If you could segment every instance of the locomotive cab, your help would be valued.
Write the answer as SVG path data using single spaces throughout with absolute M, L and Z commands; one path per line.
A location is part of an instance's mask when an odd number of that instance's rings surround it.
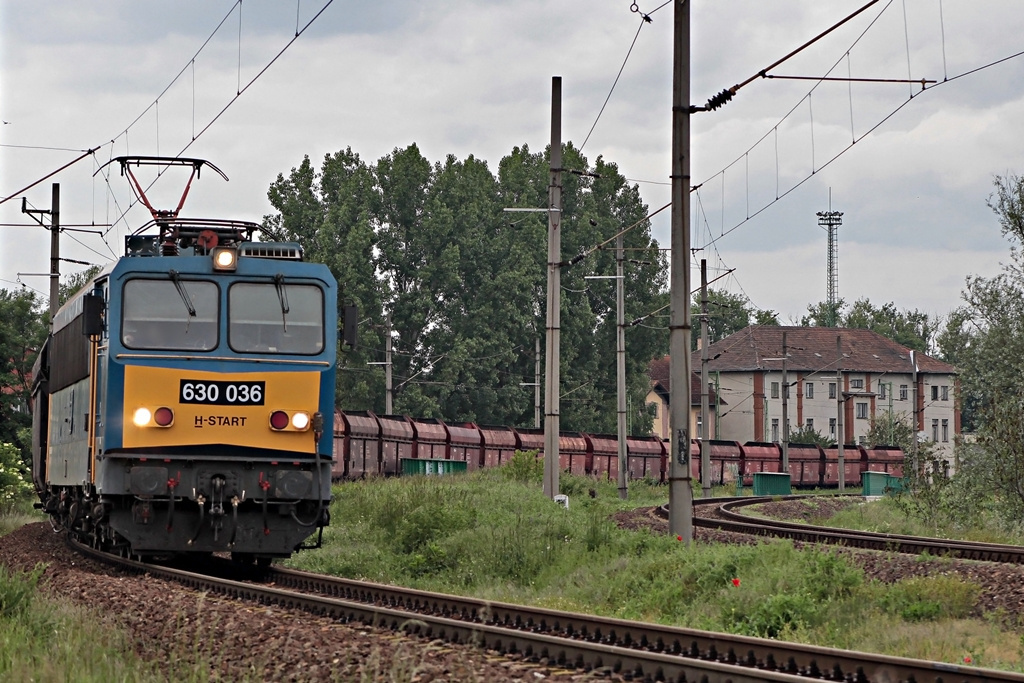
M 329 524 L 331 441 L 334 400 L 338 286 L 326 266 L 304 262 L 297 244 L 251 242 L 256 224 L 161 215 L 142 230 L 155 226 L 157 234 L 136 234 L 126 239 L 126 255 L 104 270 L 56 313 L 53 333 L 40 357 L 36 401 L 38 424 L 34 425 L 34 479 L 45 509 L 76 536 L 98 547 L 151 556 L 223 551 L 245 559 L 269 560 L 308 546 L 308 538 Z

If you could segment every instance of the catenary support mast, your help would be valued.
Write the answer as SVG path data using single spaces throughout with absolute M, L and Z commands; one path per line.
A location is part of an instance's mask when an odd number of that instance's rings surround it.
M 693 498 L 690 467 L 690 384 L 691 370 L 690 349 L 691 331 L 690 308 L 690 245 L 689 222 L 690 160 L 690 9 L 689 0 L 674 0 L 673 88 L 672 109 L 672 175 L 670 317 L 670 364 L 671 458 L 669 472 L 669 530 L 689 546 L 693 537 Z

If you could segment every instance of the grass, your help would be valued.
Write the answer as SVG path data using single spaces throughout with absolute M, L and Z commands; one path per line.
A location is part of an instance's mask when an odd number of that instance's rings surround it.
M 103 614 L 65 599 L 46 594 L 39 590 L 45 567 L 40 565 L 30 572 L 13 571 L 0 564 L 0 680 L 11 681 L 106 683 L 110 681 L 125 683 L 154 683 L 168 681 L 204 682 L 215 678 L 211 664 L 216 662 L 215 632 L 208 633 L 209 641 L 170 645 L 175 665 L 172 672 L 162 672 L 136 654 L 130 634 L 104 618 Z M 42 521 L 45 517 L 31 508 L 31 501 L 23 500 L 0 511 L 0 537 L 28 523 Z M 168 626 L 181 622 L 181 615 L 172 615 Z M 254 675 L 251 680 L 261 680 L 261 676 Z
M 43 568 L 27 573 L 12 573 L 0 565 L 0 679 L 28 681 L 81 681 L 87 683 L 113 681 L 138 682 L 167 680 L 135 656 L 129 639 L 122 631 L 105 625 L 99 616 L 64 600 L 43 597 L 36 588 Z
M 877 500 L 847 508 L 831 518 L 817 523 L 827 526 L 897 534 L 944 538 L 1016 545 L 1024 545 L 1024 536 L 1020 528 L 1008 529 L 995 520 L 984 517 L 977 519 L 968 527 L 957 525 L 948 520 L 939 519 L 937 524 L 928 524 L 915 517 L 904 514 L 900 507 L 900 502 L 896 497 L 887 496 Z
M 41 512 L 33 509 L 31 500 L 23 499 L 11 504 L 0 507 L 0 536 L 5 535 L 26 524 L 47 519 Z
M 615 483 L 562 474 L 561 490 L 569 495 L 569 509 L 558 507 L 542 496 L 539 475 L 516 466 L 456 476 L 385 479 L 337 485 L 324 549 L 295 555 L 287 564 L 311 571 L 540 606 L 712 630 L 959 663 L 969 656 L 974 664 L 1024 671 L 1024 648 L 1020 636 L 1000 626 L 1001 622 L 968 618 L 981 589 L 978 585 L 948 576 L 916 578 L 888 585 L 867 579 L 862 570 L 831 549 L 798 550 L 789 541 L 775 540 L 752 545 L 692 544 L 689 548 L 664 534 L 620 530 L 609 517 L 618 510 L 664 503 L 667 489 L 651 483 L 631 482 L 628 501 L 619 500 Z M 889 507 L 887 515 L 894 519 L 903 514 Z
M 664 534 L 620 530 L 610 518 L 615 511 L 664 503 L 668 490 L 652 482 L 631 482 L 628 501 L 619 500 L 615 483 L 562 474 L 561 490 L 569 496 L 569 509 L 554 505 L 542 495 L 538 464 L 525 457 L 509 467 L 457 476 L 384 479 L 337 485 L 324 549 L 297 554 L 287 564 L 317 572 L 569 610 L 932 660 L 1024 671 L 1024 637 L 1007 628 L 1001 614 L 987 620 L 968 618 L 981 589 L 978 585 L 947 575 L 914 578 L 887 585 L 867 579 L 861 570 L 830 549 L 797 550 L 790 542 L 778 540 L 749 545 L 682 544 Z M 38 592 L 39 571 L 15 575 L 0 566 L 0 680 L 75 681 L 162 681 L 168 678 L 135 655 L 129 636 L 88 610 Z M 835 525 L 915 533 L 898 507 L 884 500 L 848 509 L 832 520 Z M 217 656 L 198 641 L 177 646 L 175 680 L 208 681 Z M 379 661 L 367 661 L 363 671 L 372 678 L 383 673 L 402 681 L 414 675 L 416 664 L 401 658 L 411 668 L 402 672 Z M 25 507 L 0 516 L 0 535 L 40 516 Z M 734 490 L 721 489 L 715 495 L 732 495 Z

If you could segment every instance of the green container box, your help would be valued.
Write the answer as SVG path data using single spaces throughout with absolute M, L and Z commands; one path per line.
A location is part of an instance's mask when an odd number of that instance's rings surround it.
M 762 472 L 755 472 L 753 475 L 753 494 L 756 496 L 791 495 L 791 483 L 790 474 L 786 473 Z
M 899 492 L 903 490 L 903 481 L 900 477 L 896 477 L 883 472 L 864 472 L 862 476 L 863 488 L 863 496 L 874 496 L 891 495 Z
M 442 460 L 434 459 L 401 458 L 402 475 L 418 475 L 433 476 L 463 473 L 467 471 L 467 463 L 463 461 Z

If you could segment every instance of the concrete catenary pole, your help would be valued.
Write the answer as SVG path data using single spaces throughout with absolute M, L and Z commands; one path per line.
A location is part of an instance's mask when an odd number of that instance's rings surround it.
M 710 459 L 710 445 L 709 400 L 708 389 L 709 385 L 708 368 L 709 356 L 707 278 L 707 266 L 706 259 L 701 259 L 701 419 L 702 431 L 699 435 L 700 439 L 701 473 L 702 497 L 707 498 L 711 496 L 712 478 Z
M 534 428 L 541 428 L 542 403 L 541 398 L 541 343 L 539 335 L 535 340 L 535 367 L 534 390 L 534 400 L 535 404 L 534 409 Z
M 918 366 L 915 351 L 911 349 L 910 356 L 912 371 L 912 444 L 911 448 L 912 452 L 912 475 L 910 481 L 916 486 L 920 471 L 920 466 L 918 456 L 918 450 L 919 432 L 924 426 L 919 411 L 918 370 Z
M 59 237 L 60 231 L 60 183 L 52 183 L 51 220 L 50 233 L 51 241 L 49 307 L 51 322 L 51 331 L 53 328 L 53 321 L 59 307 L 60 243 Z
M 787 343 L 787 332 L 783 331 L 782 336 L 782 434 L 782 473 L 789 474 L 789 430 L 788 399 L 789 389 L 787 369 L 788 346 Z
M 843 376 L 842 372 L 843 360 L 843 355 L 841 345 L 841 335 L 837 335 L 837 365 L 836 369 L 837 425 L 838 470 L 839 491 L 845 490 L 845 470 L 844 447 L 845 436 L 844 429 L 844 409 Z
M 628 497 L 627 456 L 626 368 L 624 304 L 624 237 L 621 231 L 616 240 L 616 286 L 617 386 L 618 473 L 618 490 L 620 499 L 624 500 Z
M 394 415 L 394 408 L 393 403 L 394 395 L 392 365 L 392 327 L 390 314 L 386 319 L 385 358 L 386 404 L 385 411 L 387 415 Z
M 545 452 L 543 486 L 544 494 L 552 500 L 559 493 L 560 367 L 560 334 L 561 206 L 561 167 L 562 163 L 561 136 L 561 77 L 555 76 L 552 80 L 549 204 L 548 209 L 548 255 L 545 407 Z
M 670 314 L 670 400 L 672 437 L 669 476 L 669 531 L 688 545 L 693 541 L 693 498 L 690 467 L 690 387 L 691 367 L 690 352 L 691 330 L 690 307 L 690 236 L 689 232 L 690 212 L 689 202 L 690 182 L 690 0 L 674 0 L 672 130 L 672 179 Z

